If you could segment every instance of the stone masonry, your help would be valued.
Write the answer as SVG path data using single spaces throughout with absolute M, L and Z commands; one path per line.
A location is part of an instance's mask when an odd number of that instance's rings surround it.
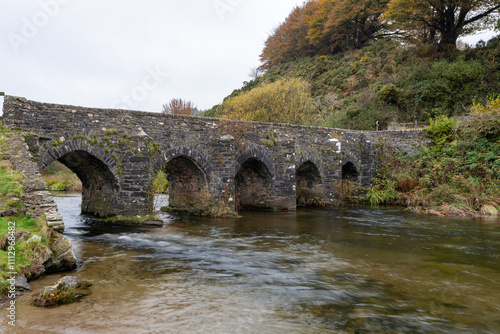
M 20 199 L 23 201 L 27 210 L 26 214 L 32 219 L 36 219 L 45 214 L 48 226 L 59 232 L 64 232 L 64 224 L 62 216 L 59 214 L 57 206 L 52 196 L 41 179 L 41 175 L 37 166 L 33 161 L 32 156 L 24 139 L 20 134 L 14 134 L 10 140 L 2 158 L 10 163 L 13 169 L 23 173 L 24 177 L 21 181 L 23 188 L 23 194 Z
M 170 184 L 170 205 L 177 208 L 190 207 L 225 206 L 229 208 L 271 208 L 279 210 L 295 210 L 298 204 L 320 202 L 332 206 L 338 199 L 342 179 L 356 180 L 362 188 L 371 186 L 376 175 L 376 156 L 378 143 L 385 143 L 411 153 L 425 142 L 422 130 L 369 132 L 282 124 L 233 121 L 209 118 L 132 111 L 89 108 L 36 102 L 6 95 L 4 103 L 4 124 L 9 127 L 32 133 L 27 142 L 41 170 L 57 159 L 79 175 L 83 185 L 82 212 L 94 216 L 127 215 L 146 215 L 152 208 L 151 182 L 159 170 L 167 171 Z

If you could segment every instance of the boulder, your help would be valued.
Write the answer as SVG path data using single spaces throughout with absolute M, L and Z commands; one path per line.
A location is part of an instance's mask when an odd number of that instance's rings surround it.
M 35 306 L 50 306 L 64 304 L 68 304 L 76 301 L 82 297 L 90 294 L 89 288 L 91 284 L 87 282 L 80 283 L 75 276 L 65 276 L 56 281 L 53 285 L 44 287 L 34 300 Z
M 43 240 L 42 239 L 40 236 L 36 235 L 32 235 L 27 241 L 28 243 L 32 242 L 39 243 Z
M 44 262 L 44 266 L 47 273 L 52 272 L 57 272 L 71 270 L 77 268 L 77 260 L 73 252 L 71 241 L 67 238 L 61 234 L 57 232 L 53 232 L 51 238 L 50 243 L 50 250 L 52 253 L 48 259 Z
M 32 289 L 28 282 L 27 278 L 18 276 L 16 276 L 15 279 L 15 287 L 20 291 L 32 291 Z

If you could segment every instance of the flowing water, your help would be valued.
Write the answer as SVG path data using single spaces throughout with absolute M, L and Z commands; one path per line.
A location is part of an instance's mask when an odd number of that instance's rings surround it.
M 241 219 L 215 219 L 174 216 L 164 216 L 164 228 L 119 228 L 100 225 L 79 216 L 81 197 L 72 195 L 55 198 L 66 223 L 65 234 L 73 241 L 75 252 L 80 262 L 78 269 L 70 274 L 92 283 L 91 294 L 75 304 L 45 309 L 35 308 L 26 297 L 17 306 L 18 333 L 500 333 L 500 222 L 496 220 L 482 220 L 439 218 L 409 214 L 399 210 L 358 207 L 347 209 L 304 209 L 294 213 L 244 212 Z M 63 276 L 59 273 L 31 283 L 35 292 Z

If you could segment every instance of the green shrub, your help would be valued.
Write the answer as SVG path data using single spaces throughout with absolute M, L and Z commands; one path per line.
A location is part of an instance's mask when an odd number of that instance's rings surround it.
M 399 91 L 394 84 L 390 83 L 381 88 L 378 93 L 380 97 L 381 100 L 387 103 L 391 103 L 394 104 L 398 102 L 399 96 Z
M 450 143 L 453 139 L 453 138 L 456 122 L 454 118 L 449 118 L 443 115 L 441 115 L 434 119 L 430 119 L 430 125 L 427 129 L 426 135 L 436 147 L 439 152 L 446 143 Z

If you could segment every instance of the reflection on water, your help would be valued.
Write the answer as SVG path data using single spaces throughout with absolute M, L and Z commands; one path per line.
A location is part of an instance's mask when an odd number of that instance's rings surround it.
M 26 303 L 19 307 L 19 324 L 27 331 L 35 329 L 55 333 L 107 333 L 122 332 L 145 333 L 449 333 L 498 333 L 500 329 L 500 226 L 497 221 L 445 219 L 411 215 L 398 210 L 380 210 L 362 207 L 345 210 L 302 210 L 296 213 L 243 212 L 243 219 L 216 219 L 163 216 L 166 223 L 163 228 L 112 228 L 90 222 L 79 216 L 80 196 L 55 198 L 66 223 L 66 235 L 73 240 L 76 255 L 81 262 L 76 274 L 80 279 L 92 282 L 92 294 L 79 303 L 52 309 L 39 310 Z M 54 275 L 45 281 L 54 281 Z

